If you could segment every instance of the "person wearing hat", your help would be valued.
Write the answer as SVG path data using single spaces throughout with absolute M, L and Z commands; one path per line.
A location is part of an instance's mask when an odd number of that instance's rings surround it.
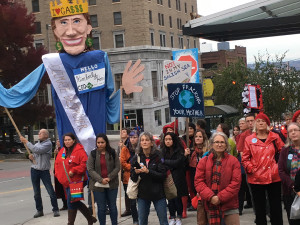
M 127 194 L 126 193 L 128 185 L 129 178 L 130 176 L 131 164 L 130 162 L 133 157 L 136 153 L 136 150 L 138 142 L 139 135 L 139 131 L 135 130 L 134 130 L 129 133 L 129 140 L 130 140 L 121 150 L 120 156 L 120 160 L 122 171 L 122 179 L 125 195 L 125 204 L 126 210 L 123 214 L 127 213 L 125 212 L 131 212 L 126 214 L 128 215 L 132 215 L 133 220 L 133 224 L 138 224 L 138 216 L 136 203 L 136 199 L 129 199 Z
M 266 199 L 269 200 L 271 224 L 283 225 L 281 198 L 281 181 L 278 170 L 278 165 L 275 158 L 276 152 L 279 153 L 284 145 L 284 144 L 278 134 L 270 131 L 270 121 L 267 115 L 263 113 L 259 113 L 255 118 L 254 133 L 245 139 L 245 145 L 242 156 L 242 163 L 247 174 L 247 180 L 250 185 L 255 209 L 256 219 L 256 224 L 267 225 L 266 214 Z M 267 192 L 268 198 L 265 197 Z
M 300 110 L 299 110 L 295 112 L 292 119 L 292 122 L 300 123 Z

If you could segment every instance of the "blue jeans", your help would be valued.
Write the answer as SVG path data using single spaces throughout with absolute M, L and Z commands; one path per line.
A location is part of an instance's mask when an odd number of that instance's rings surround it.
M 139 198 L 138 199 L 138 211 L 139 225 L 147 225 L 148 223 L 148 219 L 150 208 L 151 202 L 153 202 L 155 208 L 160 224 L 161 225 L 168 225 L 167 212 L 167 205 L 166 200 L 165 198 L 158 200 L 152 201 Z
M 60 210 L 58 208 L 57 198 L 54 190 L 52 184 L 49 170 L 37 170 L 33 168 L 31 168 L 31 179 L 33 187 L 35 203 L 36 203 L 36 207 L 37 211 L 43 211 L 43 206 L 42 202 L 40 185 L 40 181 L 41 179 L 51 199 L 52 211 L 56 211 Z
M 108 205 L 110 213 L 111 223 L 113 225 L 117 225 L 117 219 L 118 213 L 117 209 L 116 202 L 118 191 L 118 189 L 112 189 L 104 188 L 104 192 L 94 191 L 93 191 L 96 204 L 97 202 L 98 210 L 98 217 L 100 224 L 101 225 L 105 225 L 106 223 L 106 205 Z

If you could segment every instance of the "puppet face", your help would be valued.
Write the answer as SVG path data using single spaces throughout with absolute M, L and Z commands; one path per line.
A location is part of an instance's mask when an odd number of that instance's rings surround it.
M 79 15 L 74 15 L 70 16 L 62 17 L 55 20 L 55 24 L 56 28 L 55 27 L 54 32 L 57 37 L 62 44 L 65 51 L 70 54 L 73 55 L 77 55 L 81 53 L 85 50 L 85 42 L 87 38 L 87 35 L 90 34 L 91 30 L 92 30 L 92 26 L 87 24 L 87 20 L 85 18 L 82 14 L 77 14 Z

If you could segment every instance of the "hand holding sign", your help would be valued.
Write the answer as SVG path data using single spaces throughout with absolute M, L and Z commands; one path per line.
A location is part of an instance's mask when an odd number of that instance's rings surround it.
M 133 92 L 140 92 L 144 89 L 140 86 L 136 86 L 137 83 L 143 80 L 144 77 L 143 74 L 141 74 L 145 68 L 144 65 L 140 65 L 141 61 L 140 59 L 136 61 L 136 63 L 132 66 L 131 70 L 130 68 L 132 64 L 132 61 L 129 61 L 127 64 L 123 73 L 122 81 L 122 85 L 127 95 Z

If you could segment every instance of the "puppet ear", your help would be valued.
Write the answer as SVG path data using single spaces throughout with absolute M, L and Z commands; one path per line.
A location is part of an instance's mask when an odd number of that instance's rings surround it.
M 89 23 L 87 26 L 87 34 L 89 35 L 90 34 L 92 30 L 92 27 Z

